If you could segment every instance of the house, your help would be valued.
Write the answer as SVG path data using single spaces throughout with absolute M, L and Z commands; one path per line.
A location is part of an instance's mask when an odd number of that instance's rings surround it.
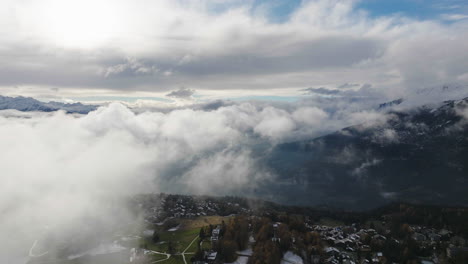
M 212 242 L 217 242 L 219 238 L 220 231 L 220 227 L 218 225 L 216 228 L 212 230 L 212 234 L 211 239 Z
M 346 247 L 346 250 L 351 252 L 355 252 L 355 249 L 351 247 Z
M 324 260 L 324 263 L 337 264 L 339 264 L 339 261 L 333 256 L 330 257 Z
M 208 261 L 209 263 L 213 263 L 216 259 L 217 255 L 217 252 L 215 251 L 208 251 L 207 253 L 206 251 L 206 255 L 205 257 Z
M 334 243 L 335 246 L 338 247 L 344 248 L 346 245 L 344 241 L 342 240 L 335 240 Z
M 434 233 L 430 233 L 429 232 L 428 237 L 431 241 L 433 241 L 437 242 L 441 240 L 441 235 Z
M 415 232 L 412 236 L 412 238 L 416 241 L 425 241 L 426 239 L 425 235 L 424 235 L 420 233 Z
M 360 249 L 361 252 L 370 252 L 371 250 L 370 246 L 368 245 L 363 245 Z
M 377 240 L 384 241 L 387 239 L 385 236 L 377 234 L 378 235 L 374 235 L 373 238 L 373 239 Z
M 340 254 L 340 252 L 337 248 L 331 247 L 327 247 L 326 249 L 325 247 L 325 252 L 327 256 L 336 256 Z

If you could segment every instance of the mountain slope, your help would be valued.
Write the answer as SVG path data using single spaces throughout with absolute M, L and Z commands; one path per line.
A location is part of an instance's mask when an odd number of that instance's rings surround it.
M 97 109 L 97 106 L 91 105 L 86 105 L 79 103 L 72 103 L 72 104 L 56 102 L 42 102 L 32 98 L 19 96 L 20 97 L 12 97 L 0 96 L 0 110 L 13 109 L 21 111 L 34 111 L 51 112 L 59 110 L 63 110 L 69 113 L 73 113 L 86 114 Z
M 305 205 L 327 204 L 331 206 L 355 209 L 364 209 L 381 205 L 396 200 L 431 203 L 468 205 L 468 193 L 466 189 L 468 178 L 468 98 L 457 101 L 449 101 L 437 108 L 423 107 L 409 111 L 394 111 L 386 114 L 387 121 L 377 124 L 364 124 L 347 128 L 317 139 L 283 144 L 276 147 L 268 159 L 268 164 L 278 176 L 277 184 L 268 187 L 273 188 L 275 195 L 274 199 L 283 202 Z

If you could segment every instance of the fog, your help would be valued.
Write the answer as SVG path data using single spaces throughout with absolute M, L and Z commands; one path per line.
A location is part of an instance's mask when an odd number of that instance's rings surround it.
M 82 248 L 76 235 L 92 234 L 97 243 L 102 239 L 106 239 L 124 225 L 131 223 L 138 225 L 138 216 L 128 210 L 124 201 L 135 194 L 144 193 L 167 192 L 220 195 L 240 193 L 246 195 L 259 184 L 274 180 L 274 176 L 259 160 L 255 153 L 260 148 L 264 151 L 279 143 L 303 137 L 317 135 L 340 123 L 322 109 L 316 107 L 287 105 L 279 106 L 248 102 L 223 106 L 214 110 L 178 109 L 164 112 L 154 111 L 143 111 L 138 114 L 119 103 L 110 104 L 86 115 L 70 115 L 63 112 L 43 113 L 34 112 L 28 113 L 11 110 L 2 111 L 0 117 L 0 146 L 3 150 L 0 155 L 1 178 L 0 198 L 0 262 L 5 263 L 24 263 L 33 242 L 53 234 L 53 243 L 48 241 L 49 247 L 60 246 L 74 241 L 74 249 L 67 251 L 70 255 L 79 253 Z M 34 252 L 43 254 L 46 249 L 35 248 Z M 330 122 L 326 127 L 322 124 L 326 121 Z

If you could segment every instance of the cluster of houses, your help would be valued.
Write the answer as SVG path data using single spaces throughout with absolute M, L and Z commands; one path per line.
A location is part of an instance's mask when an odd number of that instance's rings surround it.
M 382 245 L 390 242 L 396 245 L 404 245 L 402 241 L 392 236 L 390 230 L 384 228 L 385 224 L 375 229 L 371 228 L 362 229 L 355 225 L 334 227 L 323 225 L 315 225 L 307 220 L 305 224 L 309 231 L 318 232 L 326 245 L 321 256 L 312 256 L 312 263 L 331 263 L 335 264 L 342 263 L 350 264 L 359 263 L 381 263 L 387 258 L 386 253 L 375 250 L 383 247 L 375 247 L 376 243 Z M 190 196 L 176 195 L 162 195 L 156 198 L 157 203 L 153 201 L 141 206 L 146 211 L 146 221 L 153 223 L 161 223 L 164 219 L 177 218 L 191 218 L 199 216 L 241 214 L 251 215 L 252 218 L 255 213 L 246 204 L 241 202 L 237 203 L 232 200 L 223 200 L 215 198 L 198 199 Z M 411 225 L 411 239 L 417 242 L 418 247 L 427 249 L 430 253 L 421 259 L 421 263 L 430 264 L 443 262 L 438 257 L 443 254 L 443 258 L 453 259 L 461 254 L 468 255 L 468 246 L 464 238 L 457 235 L 446 229 L 437 229 L 421 226 Z M 212 229 L 211 240 L 212 245 L 216 244 L 220 235 L 220 226 Z M 205 259 L 207 263 L 214 262 L 218 253 L 214 251 L 206 251 Z M 281 222 L 272 223 L 274 231 L 272 241 L 280 242 L 276 232 Z
M 365 263 L 371 264 L 384 263 L 388 263 L 383 252 L 377 251 L 373 251 L 369 241 L 377 241 L 384 242 L 390 240 L 396 244 L 402 242 L 392 237 L 389 230 L 382 231 L 382 234 L 371 228 L 365 229 L 359 229 L 354 225 L 333 227 L 321 225 L 308 226 L 309 230 L 320 234 L 321 239 L 327 245 L 324 249 L 322 255 L 312 256 L 312 263 L 350 264 Z M 437 243 L 443 242 L 446 246 L 446 255 L 448 259 L 453 258 L 458 254 L 468 253 L 466 242 L 461 236 L 454 236 L 452 232 L 444 229 L 439 230 L 417 226 L 411 226 L 412 233 L 411 237 L 421 246 L 433 246 Z M 445 263 L 437 258 L 436 254 L 429 258 L 420 258 L 420 263 L 428 264 Z M 206 263 L 213 263 L 216 258 L 216 251 L 206 251 L 205 254 Z M 212 243 L 216 243 L 219 238 L 220 226 L 213 229 L 211 237 Z M 282 223 L 272 223 L 273 227 L 273 241 L 280 242 L 277 233 L 277 228 Z
M 242 206 L 238 203 L 234 203 L 213 199 L 196 199 L 190 196 L 177 195 L 168 195 L 160 194 L 157 200 L 157 203 L 153 203 L 149 206 L 145 208 L 147 222 L 157 223 L 168 217 L 183 218 L 192 218 L 200 216 L 222 215 L 227 211 L 231 211 L 237 214 L 240 213 L 249 213 L 250 209 Z M 140 207 L 144 207 L 141 204 Z
M 411 226 L 411 228 L 414 232 L 412 236 L 413 239 L 422 245 L 430 248 L 435 246 L 441 243 L 446 246 L 446 255 L 449 259 L 456 258 L 458 255 L 463 254 L 468 257 L 468 247 L 466 239 L 460 236 L 454 234 L 450 231 L 445 229 L 437 230 L 433 228 L 428 228 L 420 226 Z
M 325 260 L 317 258 L 317 263 L 330 263 L 334 264 L 345 263 L 347 264 L 360 263 L 362 259 L 359 259 L 358 255 L 370 255 L 372 260 L 364 259 L 364 263 L 382 263 L 385 255 L 381 252 L 373 252 L 369 243 L 366 243 L 364 237 L 369 237 L 368 241 L 379 241 L 384 242 L 391 239 L 396 245 L 402 242 L 390 236 L 390 230 L 385 230 L 381 235 L 373 229 L 357 229 L 354 225 L 348 226 L 331 227 L 322 225 L 308 226 L 311 230 L 320 234 L 322 241 L 326 242 L 327 246 L 324 250 L 325 256 Z M 453 258 L 458 254 L 467 254 L 468 250 L 465 239 L 459 236 L 454 236 L 453 233 L 445 229 L 438 230 L 420 226 L 410 226 L 412 233 L 411 238 L 417 242 L 419 246 L 433 249 L 437 246 L 442 245 L 446 247 L 446 255 L 448 259 Z M 431 258 L 421 258 L 421 263 L 429 264 L 440 263 L 437 256 L 434 252 Z
M 445 229 L 437 230 L 433 228 L 428 228 L 420 226 L 414 226 L 414 225 L 410 227 L 412 229 L 414 233 L 413 232 L 412 238 L 417 241 L 426 243 L 427 244 L 433 244 L 440 241 L 446 241 L 452 238 L 453 239 L 457 237 L 455 235 L 454 237 L 452 232 Z
M 365 235 L 370 236 L 374 239 L 381 240 L 385 240 L 388 238 L 379 234 L 373 229 L 363 229 L 357 230 L 353 224 L 353 226 L 337 227 L 332 227 L 320 225 L 312 225 L 312 230 L 320 234 L 322 241 L 326 241 L 328 246 L 324 249 L 325 259 L 322 263 L 329 263 L 336 264 L 340 263 L 353 264 L 358 262 L 357 256 L 356 252 L 372 253 L 370 246 L 362 242 L 361 237 Z M 383 252 L 373 252 L 372 263 L 380 263 L 383 257 Z

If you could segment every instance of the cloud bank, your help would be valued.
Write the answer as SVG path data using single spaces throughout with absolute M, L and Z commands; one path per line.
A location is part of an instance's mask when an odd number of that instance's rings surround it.
M 256 188 L 275 180 L 275 176 L 261 160 L 273 146 L 279 143 L 318 136 L 351 124 L 377 120 L 383 114 L 372 110 L 364 110 L 362 104 L 336 103 L 342 107 L 338 112 L 333 105 L 333 111 L 315 106 L 318 102 L 305 100 L 297 103 L 243 102 L 213 102 L 202 105 L 158 111 L 133 111 L 118 102 L 104 106 L 86 115 L 70 115 L 61 111 L 49 113 L 29 112 L 20 112 L 13 110 L 0 111 L 0 147 L 5 150 L 0 155 L 0 166 L 2 170 L 2 184 L 0 188 L 0 232 L 7 237 L 19 237 L 14 245 L 0 238 L 0 260 L 15 263 L 8 253 L 13 252 L 15 257 L 24 256 L 24 250 L 49 229 L 61 230 L 60 234 L 70 234 L 77 226 L 86 225 L 90 217 L 108 227 L 136 221 L 126 207 L 108 206 L 137 193 L 162 192 L 220 195 L 232 194 L 253 195 Z M 331 105 L 328 98 L 322 105 Z M 18 235 L 20 228 L 24 233 Z
M 126 197 L 139 193 L 160 192 L 175 192 L 216 195 L 237 194 L 249 195 L 256 187 L 275 178 L 260 161 L 258 148 L 265 150 L 277 143 L 303 135 L 323 131 L 319 124 L 330 117 L 320 108 L 305 106 L 292 109 L 249 103 L 234 104 L 220 107 L 214 110 L 177 109 L 167 112 L 144 112 L 137 114 L 121 104 L 114 103 L 85 115 L 69 115 L 60 111 L 52 113 L 20 112 L 13 110 L 0 111 L 0 147 L 5 150 L 0 155 L 0 165 L 2 169 L 2 184 L 0 188 L 0 232 L 5 237 L 16 237 L 14 244 L 8 239 L 0 239 L 0 261 L 11 263 L 21 263 L 34 241 L 54 230 L 58 246 L 74 240 L 75 231 L 85 229 L 99 236 L 123 224 L 136 221 L 135 216 L 119 202 Z M 77 245 L 69 254 L 76 254 L 81 245 Z

